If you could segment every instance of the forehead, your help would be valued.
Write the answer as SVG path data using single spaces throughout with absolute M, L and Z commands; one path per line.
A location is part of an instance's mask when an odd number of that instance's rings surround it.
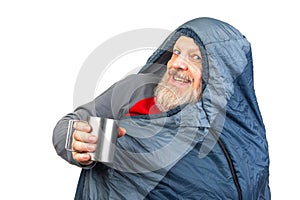
M 194 42 L 193 38 L 192 38 L 185 36 L 180 36 L 177 40 L 174 46 L 175 47 L 183 49 L 188 49 L 194 51 L 198 51 L 200 52 L 198 45 Z

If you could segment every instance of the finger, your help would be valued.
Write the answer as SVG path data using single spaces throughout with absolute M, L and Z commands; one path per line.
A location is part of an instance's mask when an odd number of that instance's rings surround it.
M 73 124 L 75 130 L 83 131 L 85 132 L 89 132 L 87 133 L 91 132 L 92 128 L 91 127 L 87 122 L 83 121 L 78 121 L 74 122 L 74 126 Z
M 98 139 L 97 136 L 94 135 L 86 132 L 75 130 L 73 136 L 74 134 L 74 139 L 78 141 L 80 141 L 86 143 L 96 144 Z
M 81 153 L 73 152 L 73 159 L 83 165 L 88 165 L 92 163 L 93 161 L 91 160 L 91 156 L 87 153 Z
M 85 142 L 76 141 L 76 139 L 73 143 L 73 150 L 76 152 L 94 152 L 96 148 L 96 144 L 84 143 Z
M 119 127 L 118 130 L 118 137 L 121 137 L 125 135 L 126 133 L 126 129 L 125 129 L 121 127 Z

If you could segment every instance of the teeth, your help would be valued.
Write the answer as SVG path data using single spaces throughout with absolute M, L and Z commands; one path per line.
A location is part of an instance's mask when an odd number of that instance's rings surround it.
M 177 81 L 185 83 L 189 83 L 190 81 L 176 76 L 173 76 L 174 80 Z

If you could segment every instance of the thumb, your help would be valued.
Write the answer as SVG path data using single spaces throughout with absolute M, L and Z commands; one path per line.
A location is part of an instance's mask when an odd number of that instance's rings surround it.
M 125 129 L 121 127 L 119 127 L 118 130 L 118 137 L 121 137 L 125 135 L 126 133 L 126 129 Z

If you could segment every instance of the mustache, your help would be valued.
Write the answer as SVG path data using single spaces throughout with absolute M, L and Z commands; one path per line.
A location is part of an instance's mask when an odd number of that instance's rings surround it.
M 174 76 L 184 80 L 188 82 L 192 82 L 193 80 L 193 78 L 192 78 L 188 75 L 179 70 L 175 69 L 171 68 L 173 69 L 169 69 L 168 72 L 168 73 L 170 76 Z

